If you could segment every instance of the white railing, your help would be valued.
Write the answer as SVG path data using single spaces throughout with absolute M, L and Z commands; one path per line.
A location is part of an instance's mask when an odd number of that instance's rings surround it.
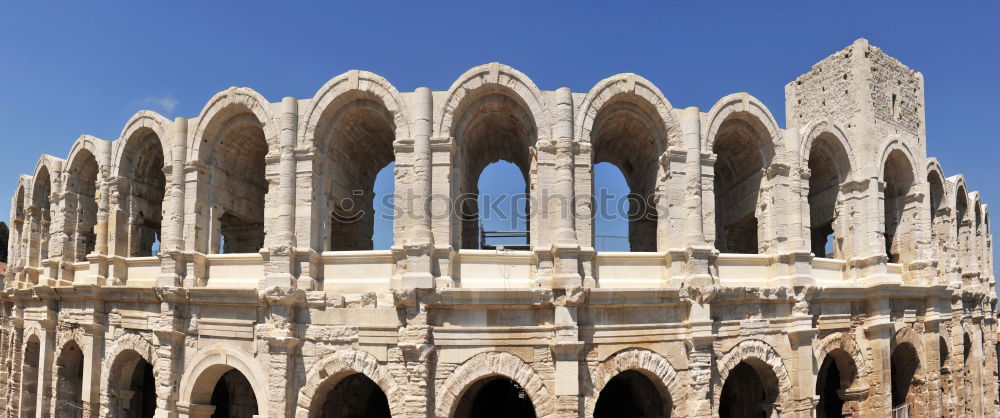
M 390 281 L 395 273 L 395 262 L 391 251 L 385 250 L 375 251 L 334 251 L 322 253 L 323 273 L 323 290 L 341 293 L 359 293 L 373 291 L 386 290 L 390 288 Z
M 598 252 L 594 259 L 594 275 L 599 288 L 659 288 L 665 285 L 669 276 L 664 253 L 654 252 Z
M 264 276 L 262 256 L 258 253 L 248 253 L 244 254 L 210 254 L 205 257 L 207 276 L 206 287 L 215 288 L 255 288 Z
M 126 258 L 125 262 L 127 269 L 125 285 L 129 287 L 151 287 L 155 286 L 156 279 L 161 274 L 161 263 L 159 257 L 152 256 L 150 257 L 134 257 Z
M 773 260 L 772 255 L 762 254 L 720 254 L 717 259 L 717 265 L 719 280 L 723 286 L 750 286 L 763 287 L 769 285 L 769 281 L 774 275 L 771 267 Z
M 532 255 L 530 251 L 495 250 L 468 250 L 464 249 L 459 251 L 456 259 L 458 270 L 455 276 L 457 286 L 464 288 L 528 288 L 532 287 L 533 274 Z
M 844 284 L 844 273 L 846 269 L 846 261 L 837 259 L 823 258 L 818 257 L 813 259 L 812 266 L 812 275 L 817 285 L 824 285 L 835 286 Z

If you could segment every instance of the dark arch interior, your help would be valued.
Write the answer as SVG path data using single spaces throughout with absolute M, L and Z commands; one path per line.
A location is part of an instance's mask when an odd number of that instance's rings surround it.
M 119 355 L 112 366 L 109 384 L 110 394 L 118 399 L 117 408 L 115 416 L 119 416 L 131 418 L 149 418 L 154 415 L 156 408 L 156 399 L 154 374 L 152 365 L 134 351 L 126 351 Z
M 21 379 L 20 409 L 23 417 L 34 417 L 36 409 L 38 388 L 40 343 L 36 336 L 33 335 L 28 338 L 28 341 L 25 346 L 24 357 L 22 368 Z
M 906 247 L 914 245 L 914 242 L 904 242 L 904 231 L 900 229 L 907 227 L 902 224 L 904 220 L 903 214 L 908 205 L 907 198 L 914 183 L 913 170 L 904 153 L 898 150 L 894 150 L 889 154 L 884 167 L 883 177 L 885 182 L 884 199 L 885 225 L 885 236 L 886 254 L 892 263 L 901 263 L 901 250 Z
M 99 169 L 96 158 L 89 151 L 83 150 L 80 154 L 73 166 L 70 168 L 68 189 L 75 197 L 75 207 L 68 215 L 68 221 L 74 222 L 73 253 L 75 261 L 86 261 L 86 255 L 94 251 L 96 244 L 95 228 L 97 221 L 98 206 L 96 200 L 96 186 Z
M 919 360 L 915 349 L 910 343 L 900 343 L 893 351 L 891 355 L 891 383 L 892 405 L 895 407 L 905 404 L 910 393 L 911 385 L 914 377 L 919 366 Z
M 37 246 L 31 254 L 31 266 L 40 266 L 40 261 L 48 258 L 48 244 L 49 230 L 51 218 L 50 207 L 51 184 L 48 169 L 43 167 L 35 178 L 33 183 L 32 198 L 32 206 L 38 209 L 40 218 L 34 220 L 38 225 L 39 236 L 38 240 L 33 240 L 32 245 Z
M 972 351 L 972 343 L 970 337 L 968 333 L 963 333 L 963 364 L 968 365 L 968 361 Z
M 139 134 L 130 141 L 123 153 L 122 169 L 125 177 L 129 179 L 130 197 L 127 204 L 134 205 L 126 208 L 138 221 L 131 225 L 128 254 L 132 256 L 150 256 L 155 254 L 161 238 L 162 206 L 165 193 L 166 180 L 164 172 L 164 158 L 160 140 L 152 131 Z
M 666 142 L 666 134 L 663 128 L 663 123 L 649 104 L 636 97 L 629 97 L 613 101 L 603 106 L 595 119 L 591 136 L 594 164 L 607 162 L 615 166 L 625 178 L 630 191 L 628 203 L 628 241 L 630 251 L 656 251 L 657 215 L 655 201 L 656 180 L 659 166 L 659 155 L 664 151 L 662 144 Z M 618 201 L 606 202 L 598 198 L 597 204 L 614 204 Z M 607 212 L 603 207 L 596 207 L 596 214 Z M 595 191 L 594 196 L 601 196 L 600 191 Z
M 842 417 L 844 403 L 837 391 L 847 387 L 841 387 L 841 373 L 832 355 L 827 355 L 820 369 L 817 379 L 816 393 L 820 398 L 817 408 L 817 418 L 838 418 Z
M 251 385 L 244 375 L 235 369 L 231 369 L 221 376 L 215 386 L 211 398 L 211 405 L 216 407 L 211 418 L 235 418 L 250 417 L 259 413 L 256 397 Z
M 459 160 L 456 175 L 458 180 L 455 206 L 462 223 L 457 238 L 462 249 L 480 248 L 480 222 L 478 201 L 480 176 L 487 165 L 503 160 L 514 164 L 521 170 L 525 185 L 524 194 L 529 194 L 531 188 L 529 171 L 534 159 L 531 148 L 537 139 L 534 120 L 527 108 L 508 87 L 489 85 L 479 88 L 463 101 L 455 113 L 456 119 L 453 131 L 458 150 Z M 529 231 L 520 231 L 530 241 Z M 530 218 L 525 223 L 530 231 Z
M 375 195 L 374 189 L 376 176 L 384 168 L 395 161 L 393 142 L 395 138 L 395 127 L 393 117 L 381 102 L 368 97 L 360 97 L 335 110 L 324 112 L 324 120 L 330 119 L 318 127 L 319 137 L 324 138 L 327 179 L 331 179 L 325 185 L 328 213 L 331 218 L 329 234 L 329 249 L 334 251 L 353 250 L 370 250 L 374 248 L 373 238 L 375 225 L 375 205 L 382 203 Z
M 715 219 L 715 246 L 721 252 L 755 254 L 759 252 L 757 205 L 763 178 L 763 170 L 766 166 L 764 151 L 761 147 L 765 134 L 762 125 L 748 117 L 734 116 L 726 120 L 720 127 L 713 146 L 713 151 L 717 156 L 714 173 Z
M 968 215 L 967 191 L 963 186 L 959 186 L 956 191 L 956 226 L 957 248 L 959 252 L 959 266 L 960 272 L 965 272 L 970 268 L 968 262 L 967 257 L 963 256 L 969 251 L 969 240 L 972 223 Z
M 323 418 L 387 418 L 391 417 L 388 400 L 385 394 L 377 384 L 362 374 L 353 374 L 342 379 L 326 393 L 325 400 L 321 400 L 322 408 L 317 416 Z
M 930 193 L 930 212 L 932 224 L 935 222 L 942 204 L 944 195 L 944 183 L 940 176 L 937 172 L 932 171 L 927 174 L 927 181 L 929 185 Z
M 838 236 L 835 229 L 838 212 L 837 206 L 841 187 L 849 172 L 849 162 L 845 151 L 837 139 L 831 135 L 825 134 L 816 138 L 811 147 L 808 162 L 808 167 L 810 171 L 808 200 L 810 213 L 811 251 L 817 257 L 839 258 L 843 257 L 842 252 L 843 237 Z
M 496 376 L 478 381 L 465 391 L 456 409 L 455 418 L 532 418 L 536 416 L 533 404 L 523 387 L 512 380 L 502 376 Z
M 940 367 L 944 368 L 949 355 L 949 350 L 947 342 L 944 337 L 939 337 L 939 355 Z
M 69 342 L 62 348 L 56 363 L 56 375 L 57 379 L 56 386 L 56 417 L 83 417 L 83 401 L 82 397 L 84 356 L 79 346 L 73 342 Z
M 594 418 L 610 418 L 671 417 L 671 399 L 663 399 L 660 392 L 650 379 L 638 371 L 629 370 L 619 374 L 610 380 L 601 391 L 598 397 L 594 412 Z
M 723 386 L 719 401 L 719 417 L 724 418 L 758 418 L 770 416 L 776 397 L 776 388 L 769 388 L 755 367 L 746 362 L 740 362 L 730 372 Z
M 206 133 L 207 140 L 213 141 L 208 161 L 211 168 L 213 207 L 213 236 L 212 245 L 217 247 L 209 250 L 214 253 L 257 253 L 264 245 L 264 220 L 265 200 L 268 188 L 266 177 L 266 157 L 268 149 L 263 126 L 256 116 L 246 108 L 228 110 L 234 114 L 228 118 L 220 117 L 224 122 L 211 134 Z

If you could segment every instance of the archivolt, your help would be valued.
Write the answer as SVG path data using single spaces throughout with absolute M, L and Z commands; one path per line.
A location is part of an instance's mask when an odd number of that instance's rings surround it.
M 620 96 L 625 95 L 635 96 L 655 110 L 655 114 L 659 117 L 660 128 L 656 131 L 666 132 L 666 146 L 671 148 L 680 146 L 682 141 L 682 135 L 679 124 L 672 113 L 673 108 L 670 103 L 655 85 L 639 75 L 631 73 L 622 73 L 602 80 L 593 87 L 582 102 L 576 118 L 575 141 L 589 143 L 596 118 L 605 105 L 613 101 Z
M 727 379 L 731 370 L 741 362 L 747 361 L 756 368 L 763 366 L 769 368 L 777 382 L 777 393 L 771 393 L 775 400 L 775 404 L 780 405 L 787 402 L 792 393 L 792 386 L 789 373 L 780 355 L 766 342 L 755 339 L 749 339 L 740 342 L 726 353 L 717 364 L 720 380 L 720 387 Z M 721 389 L 714 393 L 713 410 L 718 414 L 719 401 L 721 394 Z M 770 376 L 760 376 L 767 387 Z
M 217 145 L 213 138 L 206 138 L 209 128 L 221 123 L 225 123 L 231 118 L 242 113 L 248 113 L 254 116 L 264 132 L 264 138 L 268 145 L 268 154 L 277 155 L 278 139 L 278 130 L 275 124 L 276 120 L 271 111 L 271 104 L 262 96 L 252 89 L 232 87 L 213 96 L 198 117 L 198 122 L 193 134 L 189 139 L 189 159 L 205 161 L 207 156 L 202 154 L 201 146 L 206 143 L 209 147 L 208 153 Z
M 168 130 L 171 122 L 157 113 L 149 110 L 142 110 L 133 115 L 126 124 L 121 133 L 118 140 L 113 143 L 111 160 L 113 176 L 121 176 L 121 162 L 128 147 L 129 142 L 142 139 L 144 132 L 152 132 L 158 139 L 161 147 L 165 164 L 169 164 L 173 161 Z
M 906 142 L 896 135 L 887 140 L 880 152 L 878 177 L 881 181 L 885 181 L 884 174 L 885 169 L 889 157 L 892 152 L 898 150 L 904 155 L 912 170 L 911 174 L 915 182 L 926 178 L 925 174 L 919 172 L 919 166 L 915 164 L 915 160 L 912 152 Z
M 317 91 L 301 118 L 298 139 L 299 144 L 310 144 L 317 146 L 316 141 L 317 129 L 328 109 L 336 109 L 353 100 L 362 99 L 366 96 L 376 98 L 392 116 L 396 131 L 396 139 L 405 139 L 410 138 L 410 132 L 408 110 L 398 91 L 386 79 L 373 73 L 365 71 L 352 70 L 333 78 Z
M 515 98 L 523 102 L 530 112 L 537 126 L 535 128 L 539 140 L 551 138 L 551 117 L 541 93 L 532 81 L 525 75 L 509 66 L 494 62 L 482 65 L 469 70 L 457 79 L 449 89 L 445 99 L 437 111 L 438 118 L 435 122 L 436 130 L 436 136 L 443 137 L 451 136 L 456 113 L 464 102 L 468 101 L 470 94 L 475 94 L 478 89 L 490 85 L 507 88 L 512 91 Z
M 799 150 L 798 164 L 802 168 L 808 167 L 810 155 L 813 145 L 820 136 L 828 134 L 833 138 L 835 138 L 846 154 L 848 167 L 848 172 L 842 181 L 848 181 L 853 177 L 857 166 L 854 152 L 850 145 L 846 135 L 840 127 L 833 122 L 828 120 L 817 120 L 810 123 L 800 129 L 800 138 L 802 138 Z
M 503 352 L 488 352 L 478 354 L 467 360 L 455 369 L 442 385 L 436 393 L 437 402 L 435 415 L 440 418 L 445 418 L 451 416 L 468 387 L 474 383 L 484 378 L 496 376 L 504 376 L 518 383 L 528 395 L 535 408 L 536 416 L 540 418 L 551 417 L 554 413 L 554 399 L 550 399 L 549 392 L 542 381 L 528 364 L 515 355 Z
M 869 367 L 868 363 L 853 334 L 846 332 L 835 332 L 814 343 L 815 369 L 819 370 L 828 355 L 835 350 L 842 350 L 849 355 L 849 359 L 838 356 L 833 357 L 841 374 L 842 380 L 846 380 L 849 383 L 855 380 L 861 374 L 867 374 Z M 850 364 L 846 361 L 850 359 Z
M 394 416 L 403 416 L 404 412 L 400 410 L 404 402 L 404 393 L 399 388 L 399 383 L 386 367 L 379 367 L 378 359 L 371 355 L 360 351 L 346 350 L 325 358 L 310 368 L 306 378 L 306 384 L 299 392 L 296 414 L 296 418 L 305 418 L 318 416 L 318 411 L 313 412 L 311 408 L 322 408 L 321 404 L 313 403 L 316 396 L 325 396 L 324 392 L 333 388 L 340 380 L 353 374 L 361 374 L 373 381 L 382 390 L 389 402 L 390 413 Z
M 660 391 L 662 395 L 668 396 L 674 406 L 685 405 L 683 389 L 685 385 L 678 382 L 678 373 L 666 358 L 659 354 L 645 349 L 632 348 L 620 351 L 597 365 L 591 373 L 592 388 L 586 399 L 586 416 L 592 416 L 601 392 L 610 380 L 622 372 L 633 370 L 640 372 L 649 378 Z
M 733 116 L 741 114 L 748 115 L 750 119 L 763 126 L 766 131 L 766 137 L 767 143 L 760 144 L 762 151 L 772 150 L 775 156 L 784 156 L 784 146 L 780 140 L 781 132 L 780 128 L 768 109 L 757 99 L 746 93 L 735 93 L 724 97 L 717 102 L 708 113 L 708 119 L 707 129 L 703 129 L 702 146 L 702 152 L 712 152 L 714 143 L 723 124 Z

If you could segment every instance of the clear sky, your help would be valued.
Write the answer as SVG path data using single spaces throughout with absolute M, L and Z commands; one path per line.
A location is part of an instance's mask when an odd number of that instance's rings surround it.
M 424 86 L 443 91 L 464 71 L 483 62 L 499 61 L 523 71 L 544 91 L 564 87 L 584 93 L 602 78 L 621 72 L 635 72 L 655 82 L 675 107 L 698 106 L 704 111 L 727 93 L 746 91 L 763 101 L 784 127 L 783 86 L 827 56 L 862 36 L 926 77 L 928 153 L 941 161 L 947 176 L 963 172 L 972 190 L 980 190 L 986 203 L 1000 202 L 1000 186 L 995 177 L 999 135 L 994 128 L 1000 87 L 1000 7 L 997 3 L 883 2 L 705 2 L 463 1 L 337 2 L 164 2 L 152 7 L 143 2 L 4 2 L 0 25 L 0 211 L 6 219 L 18 174 L 32 172 L 40 153 L 65 157 L 73 141 L 83 133 L 110 140 L 117 138 L 127 118 L 144 107 L 168 116 L 195 117 L 213 94 L 230 86 L 250 86 L 275 103 L 285 96 L 309 98 L 330 78 L 352 68 L 382 74 L 402 92 Z M 505 182 L 483 186 L 519 189 L 505 180 L 517 176 L 496 175 Z M 620 234 L 609 224 L 607 235 Z

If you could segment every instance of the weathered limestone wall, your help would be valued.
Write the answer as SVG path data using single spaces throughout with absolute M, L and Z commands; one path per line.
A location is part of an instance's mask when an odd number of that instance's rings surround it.
M 83 135 L 65 159 L 42 155 L 32 176 L 21 176 L 12 204 L 9 270 L 0 299 L 0 412 L 19 417 L 400 416 L 618 416 L 727 417 L 747 413 L 786 417 L 858 416 L 983 417 L 1000 415 L 996 303 L 989 212 L 959 174 L 948 177 L 936 159 L 926 157 L 923 76 L 860 39 L 786 86 L 786 128 L 781 128 L 764 105 L 744 92 L 726 96 L 706 112 L 673 106 L 654 85 L 634 73 L 602 79 L 590 92 L 542 91 L 518 70 L 493 62 L 467 71 L 446 92 L 400 92 L 378 75 L 354 70 L 329 80 L 312 98 L 269 102 L 250 88 L 232 88 L 215 95 L 197 117 L 170 120 L 146 110 L 135 114 L 114 142 Z M 478 218 L 459 216 L 454 207 L 472 208 L 482 168 L 503 158 L 522 170 L 531 200 L 528 251 L 477 249 Z M 595 251 L 592 166 L 605 161 L 619 167 L 648 216 L 629 219 L 629 254 Z M 385 252 L 371 250 L 374 175 L 395 162 L 394 246 Z

